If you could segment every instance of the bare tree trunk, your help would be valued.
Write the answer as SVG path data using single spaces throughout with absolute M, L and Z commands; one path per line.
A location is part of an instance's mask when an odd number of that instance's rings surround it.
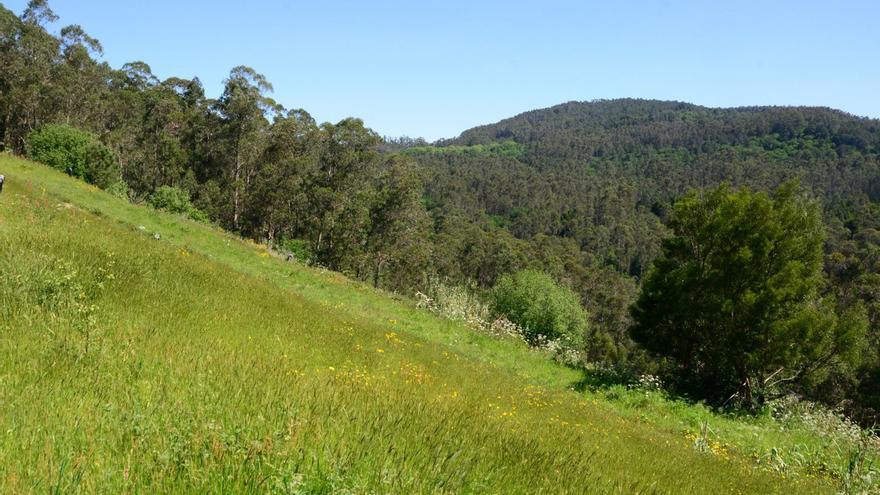
M 241 172 L 240 145 L 240 140 L 238 140 L 237 145 L 235 166 L 233 176 L 233 224 L 234 230 L 239 231 L 240 201 L 239 182 L 241 177 Z

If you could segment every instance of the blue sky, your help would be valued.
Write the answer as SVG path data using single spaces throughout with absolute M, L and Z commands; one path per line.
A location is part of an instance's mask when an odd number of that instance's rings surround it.
M 77 23 L 104 44 L 105 58 L 114 68 L 133 60 L 145 60 L 160 78 L 199 76 L 210 96 L 217 96 L 229 69 L 239 64 L 253 66 L 274 84 L 274 98 L 289 108 L 304 108 L 320 121 L 335 121 L 348 116 L 359 117 L 381 134 L 392 136 L 454 137 L 467 128 L 564 101 L 624 97 L 673 99 L 711 106 L 734 106 L 763 104 L 832 106 L 862 116 L 880 117 L 880 1 L 630 1 L 438 2 L 252 1 L 248 2 L 181 0 L 171 1 L 49 0 L 61 20 L 54 28 Z M 3 1 L 6 7 L 20 14 L 28 0 Z

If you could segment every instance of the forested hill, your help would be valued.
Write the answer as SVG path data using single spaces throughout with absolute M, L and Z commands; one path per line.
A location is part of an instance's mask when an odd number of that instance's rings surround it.
M 872 341 L 876 341 L 880 310 L 880 264 L 877 255 L 880 244 L 880 122 L 826 108 L 800 107 L 760 107 L 717 109 L 676 102 L 628 99 L 590 102 L 571 102 L 464 131 L 460 137 L 426 146 L 411 146 L 404 151 L 418 160 L 426 176 L 426 200 L 435 222 L 436 236 L 446 245 L 479 246 L 469 251 L 455 267 L 471 271 L 461 276 L 490 287 L 498 273 L 535 265 L 561 279 L 581 293 L 595 329 L 594 344 L 606 336 L 627 348 L 628 310 L 640 282 L 659 252 L 674 201 L 693 189 L 728 183 L 766 192 L 793 178 L 821 203 L 827 231 L 825 271 L 829 281 L 826 291 L 834 294 L 841 307 L 864 303 L 870 312 Z M 861 375 L 856 385 L 847 379 L 833 380 L 826 398 L 840 399 L 840 388 L 860 387 L 866 396 L 876 397 L 877 370 Z M 480 242 L 458 241 L 466 223 L 483 226 Z M 609 347 L 593 351 L 600 360 L 616 353 Z
M 720 145 L 747 145 L 750 139 L 774 134 L 785 140 L 799 138 L 828 139 L 836 146 L 848 146 L 864 152 L 877 151 L 880 144 L 880 121 L 856 117 L 840 111 L 823 107 L 776 107 L 709 108 L 682 102 L 633 99 L 618 99 L 587 102 L 570 102 L 543 109 L 530 111 L 493 124 L 476 127 L 443 144 L 471 145 L 510 140 L 529 145 L 535 150 L 541 150 L 546 158 L 569 159 L 600 157 L 610 154 L 639 151 L 645 148 L 683 148 L 696 152 L 710 151 Z
M 822 199 L 834 218 L 849 220 L 854 210 L 880 198 L 878 159 L 880 152 L 880 121 L 860 118 L 833 109 L 806 107 L 760 107 L 716 109 L 678 102 L 625 99 L 590 102 L 572 102 L 526 113 L 492 124 L 464 131 L 459 138 L 439 142 L 435 148 L 417 147 L 408 151 L 426 164 L 432 179 L 427 181 L 429 197 L 436 204 L 461 206 L 471 217 L 485 217 L 524 240 L 542 234 L 575 239 L 580 247 L 632 275 L 640 276 L 654 257 L 664 230 L 662 223 L 673 200 L 690 189 L 715 185 L 724 181 L 768 190 L 786 179 L 797 179 Z

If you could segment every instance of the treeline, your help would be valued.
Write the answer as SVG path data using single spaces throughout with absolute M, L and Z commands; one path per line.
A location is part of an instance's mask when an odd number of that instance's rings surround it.
M 558 277 L 595 267 L 598 287 L 612 273 L 586 259 L 580 249 L 563 238 L 548 238 L 538 243 L 521 241 L 505 228 L 482 228 L 460 210 L 439 210 L 423 192 L 428 175 L 409 148 L 428 144 L 418 139 L 383 140 L 356 118 L 319 125 L 304 109 L 287 110 L 271 99 L 271 84 L 253 69 L 242 66 L 232 69 L 219 98 L 208 98 L 198 78 L 171 77 L 160 81 L 145 62 L 130 62 L 115 70 L 100 60 L 102 46 L 79 26 L 62 27 L 56 36 L 47 31 L 58 19 L 44 0 L 32 0 L 20 17 L 4 8 L 0 12 L 0 142 L 6 150 L 52 162 L 58 155 L 45 147 L 56 144 L 83 150 L 100 141 L 110 152 L 117 163 L 105 164 L 99 184 L 123 193 L 133 201 L 159 205 L 179 205 L 174 209 L 191 213 L 186 197 L 199 214 L 228 229 L 297 253 L 297 257 L 389 289 L 409 292 L 436 280 L 490 288 L 501 275 L 528 266 L 543 267 Z M 94 175 L 86 165 L 71 167 L 67 163 L 86 159 L 67 152 L 57 167 L 87 180 Z M 480 153 L 510 155 L 521 152 L 518 144 L 489 145 Z M 552 268 L 541 263 L 553 253 Z M 109 170 L 118 171 L 118 177 L 109 177 Z
M 208 98 L 198 78 L 157 79 L 145 62 L 131 62 L 116 70 L 100 60 L 101 44 L 78 26 L 62 27 L 56 35 L 48 32 L 58 19 L 44 0 L 32 0 L 20 17 L 0 6 L 0 142 L 5 150 L 53 162 L 57 145 L 101 157 L 99 171 L 92 162 L 75 169 L 69 154 L 56 162 L 58 167 L 126 197 L 208 221 L 293 254 L 299 259 L 333 269 L 380 287 L 407 293 L 441 283 L 485 293 L 507 275 L 531 269 L 545 273 L 580 296 L 589 320 L 579 349 L 587 360 L 622 369 L 660 371 L 664 360 L 631 340 L 631 308 L 637 300 L 639 285 L 660 253 L 675 201 L 692 189 L 727 183 L 766 192 L 794 178 L 821 200 L 826 227 L 823 291 L 843 315 L 849 307 L 865 307 L 870 326 L 868 349 L 876 349 L 880 314 L 880 207 L 880 123 L 821 108 L 710 109 L 684 103 L 628 100 L 564 104 L 467 131 L 456 139 L 431 145 L 420 139 L 382 139 L 357 119 L 319 124 L 303 109 L 286 109 L 271 98 L 271 83 L 245 65 L 232 69 L 218 98 Z M 808 392 L 869 419 L 880 406 L 880 368 L 873 350 L 851 370 L 836 369 Z
M 42 152 L 47 143 L 70 143 L 75 133 L 61 129 L 34 135 L 48 126 L 64 125 L 91 133 L 110 150 L 118 163 L 118 174 L 132 200 L 140 202 L 169 187 L 184 191 L 194 206 L 219 225 L 247 236 L 281 245 L 296 240 L 313 262 L 386 287 L 403 288 L 417 285 L 427 269 L 430 222 L 422 205 L 422 187 L 412 160 L 379 152 L 383 140 L 356 118 L 319 125 L 305 110 L 287 110 L 268 96 L 273 87 L 256 71 L 242 65 L 231 70 L 219 99 L 208 98 L 199 80 L 174 77 L 159 81 L 144 62 L 131 62 L 116 70 L 98 60 L 102 46 L 79 26 L 62 27 L 57 37 L 46 30 L 57 18 L 44 0 L 33 0 L 19 18 L 7 9 L 0 9 L 0 141 L 6 149 L 16 153 Z

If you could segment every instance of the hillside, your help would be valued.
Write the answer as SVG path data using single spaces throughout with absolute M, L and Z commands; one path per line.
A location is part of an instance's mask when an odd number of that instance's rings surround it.
M 140 59 L 114 67 L 104 59 L 103 46 L 79 25 L 62 25 L 46 0 L 33 0 L 17 14 L 0 4 L 0 170 L 8 179 L 0 201 L 0 353 L 1 491 L 464 492 L 857 492 L 877 486 L 877 438 L 867 428 L 880 421 L 880 143 L 879 123 L 826 108 L 770 107 L 715 109 L 684 103 L 633 99 L 566 103 L 467 131 L 457 139 L 430 144 L 418 138 L 385 139 L 356 117 L 321 123 L 302 108 L 284 108 L 266 76 L 248 65 L 233 66 L 215 95 L 193 73 L 161 79 Z
M 467 130 L 457 138 L 432 145 L 411 146 L 401 151 L 419 161 L 424 177 L 426 202 L 435 225 L 436 244 L 455 261 L 438 262 L 444 275 L 461 282 L 474 281 L 481 287 L 492 287 L 502 274 L 537 266 L 580 292 L 596 335 L 587 351 L 593 361 L 637 363 L 643 359 L 630 339 L 631 320 L 628 310 L 670 231 L 668 225 L 675 201 L 693 190 L 711 188 L 723 183 L 768 192 L 792 180 L 821 205 L 825 227 L 825 294 L 843 308 L 864 305 L 868 310 L 872 348 L 880 341 L 880 300 L 877 295 L 880 267 L 876 255 L 880 222 L 880 121 L 857 117 L 829 108 L 791 107 L 708 108 L 681 102 L 627 99 L 570 103 L 527 112 L 499 122 Z M 880 409 L 880 362 L 874 352 L 859 369 L 833 376 L 815 390 L 801 392 L 831 405 L 847 404 L 848 412 L 868 425 L 876 423 Z
M 617 99 L 586 102 L 570 102 L 543 109 L 532 110 L 504 120 L 464 131 L 459 137 L 440 144 L 474 145 L 509 140 L 524 144 L 550 147 L 553 142 L 570 144 L 570 153 L 559 151 L 559 156 L 567 154 L 582 159 L 636 150 L 640 148 L 684 148 L 694 151 L 705 151 L 713 146 L 746 144 L 750 138 L 776 134 L 784 140 L 800 137 L 831 140 L 835 146 L 847 146 L 860 151 L 875 151 L 880 142 L 877 133 L 880 128 L 880 120 L 857 117 L 838 110 L 821 107 L 793 107 L 775 106 L 731 108 L 710 108 L 683 102 L 636 99 Z
M 456 139 L 440 142 L 438 147 L 409 149 L 409 154 L 420 157 L 428 169 L 427 194 L 435 204 L 462 209 L 474 220 L 488 218 L 522 240 L 541 234 L 573 239 L 581 249 L 631 275 L 641 276 L 653 260 L 665 231 L 662 225 L 675 198 L 694 188 L 704 188 L 726 182 L 767 191 L 785 180 L 798 179 L 824 202 L 836 217 L 848 217 L 858 205 L 880 199 L 877 179 L 880 169 L 880 122 L 825 108 L 795 107 L 709 108 L 678 102 L 628 99 L 590 102 L 572 102 L 530 112 L 465 131 Z M 492 149 L 503 143 L 518 151 L 470 153 L 463 150 Z
M 273 86 L 266 76 L 248 65 L 232 66 L 217 95 L 210 95 L 196 74 L 159 78 L 145 61 L 134 60 L 115 68 L 103 59 L 103 45 L 79 25 L 63 26 L 47 1 L 34 0 L 19 13 L 0 7 L 0 148 L 65 172 L 122 199 L 185 215 L 360 282 L 399 294 L 461 292 L 485 305 L 503 280 L 528 272 L 550 289 L 540 294 L 564 294 L 570 318 L 539 318 L 545 323 L 530 327 L 522 311 L 514 322 L 530 332 L 532 345 L 545 338 L 575 367 L 612 369 L 632 382 L 645 373 L 662 377 L 666 391 L 708 401 L 714 406 L 742 406 L 740 384 L 765 382 L 764 366 L 787 370 L 783 387 L 747 400 L 749 410 L 765 407 L 764 399 L 794 394 L 838 408 L 867 427 L 880 420 L 880 235 L 878 123 L 826 108 L 775 107 L 712 109 L 685 103 L 629 99 L 562 104 L 464 132 L 458 139 L 429 145 L 421 139 L 384 139 L 357 117 L 321 123 L 302 108 L 286 108 L 272 97 Z M 784 338 L 802 352 L 772 351 L 753 380 L 747 378 L 749 366 L 726 366 L 702 392 L 686 386 L 681 358 L 669 362 L 664 345 L 649 347 L 634 339 L 632 309 L 665 241 L 674 234 L 672 208 L 684 195 L 726 183 L 769 192 L 798 181 L 797 195 L 814 230 L 805 296 L 777 304 L 757 304 L 745 284 L 733 284 L 726 290 L 680 291 L 681 296 L 730 294 L 756 312 L 771 308 L 781 313 L 727 326 L 752 332 L 754 337 L 733 342 L 768 343 L 757 335 L 801 309 L 851 323 L 837 325 L 812 319 L 805 327 L 816 339 Z M 724 248 L 781 230 L 796 234 L 798 226 L 744 226 Z M 718 331 L 720 315 L 753 314 L 719 309 L 699 317 L 700 335 Z M 755 289 L 773 299 L 793 291 L 762 291 L 775 268 L 755 270 Z M 699 358 L 695 371 L 727 360 Z M 503 315 L 495 301 L 491 320 Z M 523 298 L 524 305 L 539 306 L 534 298 Z M 800 235 L 776 237 L 800 242 Z M 735 277 L 750 270 L 731 270 Z
M 702 407 L 666 401 L 660 393 L 588 386 L 583 392 L 570 391 L 571 384 L 591 380 L 513 342 L 493 339 L 333 273 L 318 271 L 279 259 L 262 246 L 240 240 L 217 229 L 123 201 L 40 165 L 2 156 L 0 169 L 9 179 L 0 197 L 0 381 L 0 428 L 0 492 L 183 491 L 309 493 L 349 492 L 636 493 L 807 493 L 832 491 L 836 483 L 824 473 L 840 472 L 851 448 L 791 423 L 718 417 Z M 811 462 L 799 465 L 789 456 L 783 476 L 776 457 L 809 450 Z M 701 425 L 708 452 L 695 448 Z

